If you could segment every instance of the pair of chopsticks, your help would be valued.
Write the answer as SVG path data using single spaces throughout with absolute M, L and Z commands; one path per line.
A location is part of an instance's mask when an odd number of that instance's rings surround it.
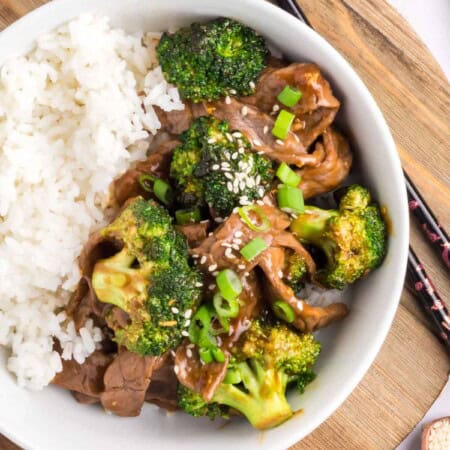
M 450 354 L 450 316 L 444 302 L 437 292 L 418 257 L 410 246 L 409 249 L 407 275 L 407 282 L 410 288 L 414 293 L 416 298 L 435 325 L 438 334 Z M 438 254 L 446 268 L 450 270 L 450 244 L 448 235 L 444 229 L 440 226 L 436 218 L 420 194 L 407 174 L 404 172 L 410 211 L 417 219 L 423 233 L 429 241 L 432 247 Z M 277 0 L 278 6 L 306 24 L 312 28 L 310 23 L 298 4 L 296 0 Z

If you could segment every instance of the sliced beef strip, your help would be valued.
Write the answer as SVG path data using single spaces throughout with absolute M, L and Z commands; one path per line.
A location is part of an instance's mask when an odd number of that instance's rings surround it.
M 127 417 L 138 416 L 145 400 L 145 396 L 151 380 L 152 372 L 159 363 L 159 357 L 143 357 L 130 351 L 122 349 L 107 369 L 104 375 L 104 390 L 100 396 L 101 403 L 106 410 L 114 413 L 120 416 Z
M 277 247 L 273 247 L 264 252 L 259 264 L 264 272 L 266 279 L 265 290 L 268 294 L 268 300 L 271 302 L 281 299 L 290 305 L 295 313 L 295 319 L 293 325 L 302 332 L 309 332 L 324 327 L 333 322 L 341 319 L 348 314 L 348 307 L 342 303 L 337 303 L 329 305 L 325 307 L 315 307 L 308 304 L 306 300 L 300 300 L 296 298 L 294 292 L 289 286 L 285 284 L 281 275 L 285 268 L 286 260 L 285 249 Z
M 202 115 L 210 114 L 219 119 L 229 121 L 231 129 L 238 130 L 249 140 L 252 145 L 252 151 L 257 152 L 262 152 L 269 158 L 279 162 L 284 162 L 302 167 L 305 165 L 317 165 L 323 157 L 323 154 L 308 153 L 308 147 L 310 143 L 305 144 L 296 133 L 290 131 L 284 140 L 280 140 L 273 136 L 271 132 L 275 121 L 275 117 L 263 112 L 256 107 L 242 103 L 238 100 L 233 98 L 228 100 L 222 100 L 210 103 L 206 105 Z
M 158 369 L 153 371 L 150 385 L 145 395 L 145 401 L 155 404 L 170 411 L 173 411 L 177 409 L 177 388 L 178 380 L 174 370 L 174 363 L 173 358 L 168 358 L 164 365 Z
M 299 187 L 302 189 L 305 200 L 306 199 L 331 191 L 344 182 L 349 173 L 352 163 L 352 154 L 349 147 L 348 141 L 339 133 L 331 128 L 327 128 L 323 134 L 323 141 L 316 144 L 315 152 L 323 152 L 325 156 L 318 166 L 312 167 L 313 166 L 304 167 L 296 172 L 302 177 Z
M 146 197 L 148 196 L 148 192 L 143 189 L 139 183 L 139 177 L 144 174 L 151 174 L 159 178 L 168 178 L 169 176 L 171 157 L 173 150 L 180 142 L 176 140 L 169 140 L 161 144 L 154 152 L 150 153 L 145 161 L 138 162 L 134 168 L 128 170 L 120 177 L 114 181 L 114 197 L 119 205 L 123 205 L 127 199 L 140 195 Z
M 277 99 L 278 94 L 283 90 L 285 86 L 290 86 L 298 89 L 302 92 L 302 96 L 298 103 L 290 109 L 297 117 L 292 128 L 302 144 L 308 148 L 323 131 L 333 122 L 339 108 L 340 103 L 333 94 L 329 84 L 322 75 L 318 66 L 310 63 L 294 63 L 284 67 L 277 67 L 269 68 L 263 72 L 257 84 L 255 94 L 247 97 L 242 97 L 241 101 L 256 107 L 263 112 L 270 114 L 275 103 L 279 108 L 288 109 L 285 105 L 280 104 Z
M 177 367 L 177 377 L 180 383 L 201 394 L 205 401 L 210 402 L 216 389 L 224 379 L 226 373 L 229 357 L 226 353 L 225 355 L 226 359 L 224 363 L 213 362 L 208 364 L 202 364 L 196 347 L 191 344 L 184 343 L 177 348 L 175 356 L 175 367 Z
M 82 403 L 87 403 L 83 400 L 91 399 L 91 402 L 99 401 L 100 396 L 104 389 L 104 384 L 103 380 L 105 372 L 113 360 L 113 356 L 105 354 L 100 351 L 95 351 L 85 360 L 83 364 L 79 364 L 74 360 L 62 360 L 63 370 L 55 375 L 51 383 L 60 386 L 64 388 L 80 394 L 76 396 L 77 400 L 82 400 Z
M 199 245 L 206 239 L 208 231 L 210 224 L 209 220 L 207 220 L 199 223 L 195 223 L 176 226 L 177 229 L 186 237 L 189 247 L 195 247 Z
M 268 217 L 271 227 L 267 232 L 260 232 L 252 230 L 243 222 L 238 214 L 234 213 L 228 217 L 224 223 L 220 226 L 197 247 L 192 249 L 191 253 L 197 261 L 199 269 L 208 274 L 210 265 L 217 265 L 217 270 L 231 268 L 238 273 L 247 273 L 259 264 L 260 255 L 249 262 L 245 260 L 239 252 L 240 249 L 257 236 L 262 237 L 269 247 L 273 245 L 278 246 L 286 246 L 303 255 L 307 264 L 310 273 L 315 273 L 315 264 L 313 260 L 303 247 L 286 229 L 291 224 L 288 215 L 271 205 L 266 204 L 257 206 Z

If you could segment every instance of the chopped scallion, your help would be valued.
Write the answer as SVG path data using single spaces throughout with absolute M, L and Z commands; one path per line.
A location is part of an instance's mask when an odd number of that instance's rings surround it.
M 294 172 L 289 166 L 289 165 L 284 162 L 282 162 L 278 168 L 276 174 L 277 177 L 285 184 L 289 186 L 296 187 L 300 183 L 301 179 L 301 177 Z
M 217 314 L 221 318 L 232 318 L 237 316 L 239 312 L 239 302 L 237 298 L 230 300 L 224 298 L 220 293 L 216 293 L 213 298 L 213 304 Z
M 213 352 L 211 349 L 202 347 L 200 348 L 199 349 L 199 354 L 200 358 L 203 362 L 207 364 L 212 362 L 214 359 Z
M 215 361 L 222 363 L 225 361 L 225 355 L 223 351 L 219 348 L 218 347 L 211 350 L 212 355 Z
M 272 130 L 272 134 L 277 138 L 284 140 L 287 136 L 290 130 L 292 125 L 295 118 L 295 115 L 285 110 L 281 110 L 275 122 L 274 126 Z
M 279 102 L 288 107 L 292 107 L 296 105 L 301 98 L 303 93 L 299 90 L 288 85 L 284 87 L 284 89 L 278 94 L 277 98 Z
M 282 320 L 287 321 L 285 322 L 292 323 L 295 319 L 295 313 L 291 306 L 283 301 L 279 300 L 274 303 L 272 307 L 275 315 Z
M 267 216 L 262 209 L 254 205 L 247 205 L 239 208 L 238 212 L 241 218 L 244 222 L 251 230 L 260 232 L 264 232 L 269 230 L 271 226 L 270 222 Z M 255 223 L 249 215 L 253 212 L 256 216 L 260 224 Z
M 189 210 L 190 209 L 186 209 L 184 210 L 177 210 L 175 213 L 176 220 L 179 225 L 184 225 L 190 223 L 195 223 L 200 221 L 201 219 L 201 214 L 199 209 L 195 209 Z
M 156 179 L 153 186 L 153 190 L 156 197 L 162 202 L 167 205 L 171 204 L 173 200 L 173 192 L 171 186 L 166 182 L 160 179 Z
M 153 184 L 156 179 L 157 178 L 150 174 L 143 174 L 139 176 L 138 181 L 140 185 L 145 191 L 149 192 L 153 192 Z
M 236 273 L 230 269 L 224 269 L 217 275 L 216 279 L 217 285 L 222 296 L 226 299 L 231 301 L 240 295 L 242 291 L 242 285 L 240 280 Z
M 277 196 L 278 204 L 279 208 L 285 212 L 299 214 L 304 212 L 304 203 L 303 194 L 301 190 L 295 187 L 283 185 L 278 188 Z
M 262 252 L 268 248 L 268 245 L 264 239 L 258 236 L 252 240 L 247 244 L 240 250 L 241 255 L 248 261 L 252 260 Z

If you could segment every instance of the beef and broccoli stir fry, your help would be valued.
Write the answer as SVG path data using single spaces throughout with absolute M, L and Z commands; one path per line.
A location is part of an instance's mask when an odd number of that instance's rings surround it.
M 177 86 L 186 106 L 182 111 L 157 111 L 162 127 L 146 160 L 138 163 L 114 182 L 113 190 L 118 212 L 110 224 L 91 236 L 80 256 L 81 280 L 67 311 L 80 329 L 89 318 L 103 330 L 103 343 L 82 365 L 68 360 L 53 382 L 72 391 L 80 403 L 101 403 L 106 410 L 121 416 L 137 416 L 146 400 L 169 410 L 181 409 L 193 416 L 225 417 L 242 414 L 255 428 L 264 429 L 280 424 L 294 415 L 285 395 L 290 388 L 302 393 L 315 376 L 314 369 L 321 347 L 312 332 L 346 316 L 349 308 L 341 302 L 322 307 L 310 305 L 304 294 L 306 284 L 328 289 L 344 289 L 380 265 L 386 252 L 386 227 L 379 208 L 365 187 L 358 185 L 343 186 L 352 166 L 352 155 L 346 138 L 332 126 L 340 105 L 318 67 L 310 63 L 288 63 L 270 56 L 266 43 L 256 32 L 230 19 L 219 19 L 163 34 L 157 49 L 161 67 L 168 81 Z M 317 207 L 316 198 L 339 187 L 335 208 Z

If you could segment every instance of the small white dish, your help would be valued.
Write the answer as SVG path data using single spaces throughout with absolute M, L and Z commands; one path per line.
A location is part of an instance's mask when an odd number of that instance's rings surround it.
M 193 418 L 181 413 L 169 415 L 153 406 L 146 405 L 140 417 L 125 419 L 106 414 L 98 407 L 78 405 L 67 391 L 53 387 L 37 393 L 20 389 L 5 367 L 4 358 L 0 359 L 0 431 L 24 448 L 58 450 L 100 449 L 117 450 L 130 449 L 237 450 L 268 449 L 273 450 L 286 448 L 304 437 L 330 416 L 353 390 L 370 366 L 383 343 L 391 324 L 400 298 L 406 266 L 409 230 L 406 192 L 400 163 L 392 137 L 379 109 L 369 92 L 350 65 L 321 37 L 305 25 L 269 3 L 261 0 L 103 0 L 55 0 L 25 16 L 0 34 L 0 65 L 9 57 L 25 53 L 39 35 L 83 13 L 90 12 L 109 16 L 113 24 L 129 31 L 146 30 L 163 30 L 218 16 L 230 16 L 258 30 L 293 61 L 312 61 L 320 66 L 342 104 L 339 121 L 351 138 L 358 174 L 371 189 L 376 199 L 387 208 L 392 226 L 388 254 L 382 267 L 371 274 L 368 279 L 356 284 L 349 293 L 351 313 L 344 321 L 320 332 L 319 338 L 323 344 L 323 351 L 317 366 L 318 377 L 301 397 L 292 392 L 290 399 L 294 409 L 304 409 L 288 422 L 277 428 L 263 433 L 253 430 L 245 420 L 236 420 L 227 425 Z

